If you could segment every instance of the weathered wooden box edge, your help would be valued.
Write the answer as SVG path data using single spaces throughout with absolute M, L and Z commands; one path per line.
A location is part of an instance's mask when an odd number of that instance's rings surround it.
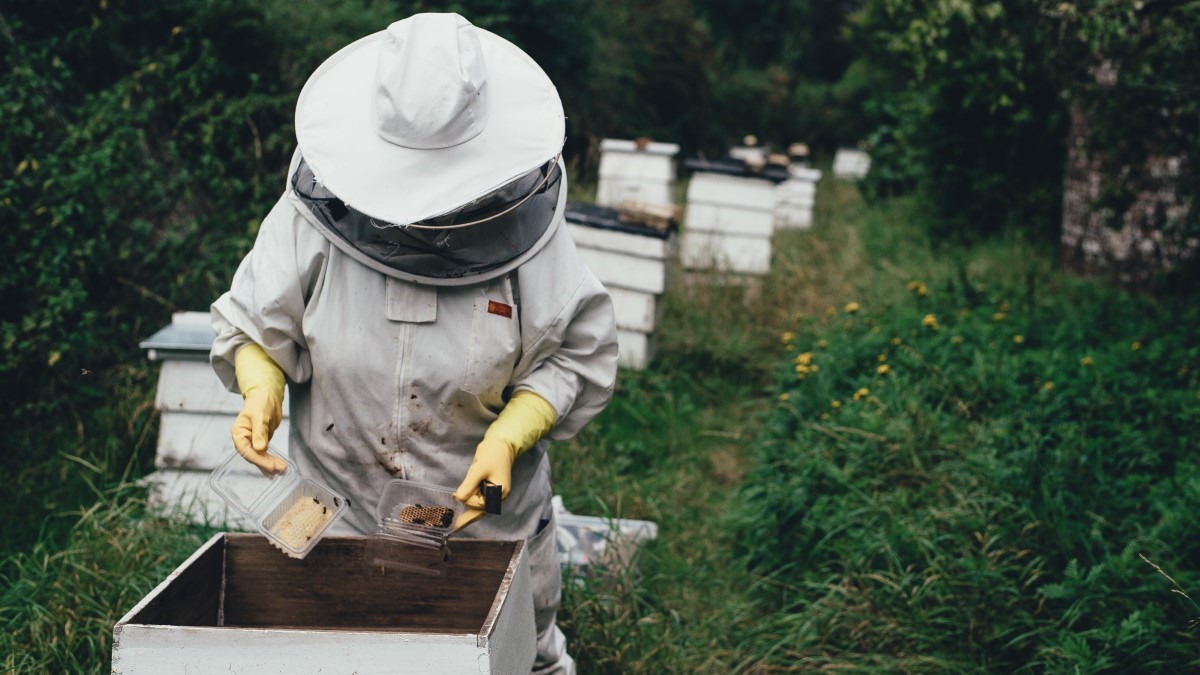
M 255 673 L 342 672 L 364 675 L 396 672 L 399 666 L 406 673 L 509 673 L 530 671 L 536 650 L 528 558 L 523 541 L 464 540 L 456 542 L 460 555 L 482 550 L 493 559 L 490 580 L 498 580 L 489 597 L 476 595 L 475 619 L 468 617 L 449 629 L 439 629 L 432 623 L 404 630 L 393 627 L 316 627 L 311 619 L 294 619 L 299 625 L 254 625 L 243 609 L 225 606 L 227 594 L 249 599 L 243 587 L 261 580 L 262 574 L 247 570 L 240 584 L 232 574 L 239 564 L 234 549 L 262 547 L 260 535 L 221 532 L 213 536 L 113 625 L 112 674 L 251 672 Z M 366 537 L 329 537 L 317 548 L 365 546 Z M 429 595 L 410 610 L 436 622 L 437 597 Z M 438 576 L 412 580 L 413 588 L 435 586 Z M 219 577 L 219 597 L 209 597 L 214 575 Z M 293 609 L 301 615 L 317 611 L 314 606 Z M 355 574 L 354 570 L 342 570 L 341 577 Z M 447 579 L 449 589 L 461 580 Z M 370 570 L 362 564 L 364 578 Z

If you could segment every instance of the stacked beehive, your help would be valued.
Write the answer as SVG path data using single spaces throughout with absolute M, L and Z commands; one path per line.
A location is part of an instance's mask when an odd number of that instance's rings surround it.
M 788 179 L 780 184 L 776 189 L 777 203 L 775 214 L 775 226 L 780 229 L 809 229 L 812 225 L 818 183 L 822 175 L 822 171 L 794 164 L 788 166 Z
M 679 151 L 678 144 L 653 142 L 646 139 L 629 140 L 613 139 L 604 139 L 600 146 L 599 178 L 596 201 L 598 205 L 617 208 L 628 201 L 662 205 L 674 205 L 674 157 Z
M 663 312 L 662 297 L 667 287 L 669 267 L 675 246 L 675 228 L 669 223 L 662 227 L 652 227 L 622 220 L 619 209 L 570 202 L 567 207 L 566 221 L 584 264 L 600 279 L 612 297 L 618 331 L 619 361 L 622 366 L 635 369 L 644 369 L 655 351 L 655 333 Z
M 842 147 L 838 149 L 835 155 L 832 169 L 835 177 L 857 180 L 864 178 L 869 171 L 871 160 L 869 154 L 858 149 Z
M 182 312 L 174 315 L 171 323 L 141 343 L 150 359 L 162 362 L 156 394 L 155 404 L 161 415 L 155 462 L 156 471 L 145 478 L 151 489 L 151 505 L 164 510 L 180 509 L 182 515 L 196 522 L 228 522 L 232 525 L 244 524 L 207 485 L 208 476 L 233 450 L 231 427 L 242 406 L 242 396 L 226 391 L 207 359 L 215 336 L 207 312 Z M 285 454 L 289 429 L 288 406 L 285 399 L 283 421 L 273 437 L 272 447 Z
M 693 173 L 688 189 L 680 254 L 683 267 L 690 270 L 718 271 L 761 276 L 769 271 L 777 185 L 788 178 L 787 169 L 770 165 L 755 171 L 739 160 L 711 160 L 687 159 L 683 165 Z

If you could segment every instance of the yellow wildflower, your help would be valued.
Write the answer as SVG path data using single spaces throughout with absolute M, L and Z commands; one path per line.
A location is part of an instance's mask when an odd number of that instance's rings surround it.
M 854 400 L 860 400 L 868 396 L 870 392 L 867 388 L 859 388 L 853 395 Z
M 818 348 L 823 350 L 827 348 L 827 344 L 826 340 L 823 339 L 818 341 L 817 346 Z
M 902 340 L 898 337 L 896 337 L 891 340 L 891 344 L 894 346 L 898 346 L 902 344 Z
M 830 404 L 833 409 L 839 409 L 842 405 L 840 400 L 832 400 Z
M 851 302 L 845 305 L 844 310 L 846 313 L 851 314 L 858 312 L 861 308 L 858 302 Z
M 928 293 L 928 291 L 925 283 L 915 279 L 907 284 L 907 289 L 915 294 L 919 297 L 925 297 Z
M 1013 342 L 1018 345 L 1023 344 L 1025 338 L 1021 335 L 1015 335 L 1013 338 Z
M 795 350 L 795 345 L 790 343 L 786 345 L 786 351 L 791 352 Z
M 877 356 L 877 360 L 881 363 L 882 363 L 886 362 L 887 358 L 887 354 L 886 353 L 882 353 Z
M 922 319 L 922 325 L 929 328 L 934 331 L 938 330 L 939 326 L 938 321 L 936 315 L 932 314 L 926 314 Z
M 1046 381 L 1042 386 L 1045 391 L 1052 391 L 1054 388 L 1054 383 L 1051 381 Z
M 794 358 L 794 363 L 801 365 L 811 365 L 813 356 L 812 352 L 805 352 L 800 354 Z
M 997 322 L 1003 321 L 1007 318 L 1007 314 L 1003 312 L 998 312 L 993 315 L 993 320 Z
M 1080 365 L 1084 367 L 1090 367 L 1094 365 L 1094 359 L 1090 355 L 1084 357 L 1080 359 Z
M 785 392 L 780 394 L 779 399 L 781 402 L 785 402 L 789 400 L 790 396 L 789 392 Z
M 951 337 L 951 343 L 957 345 L 962 344 L 964 340 L 961 336 L 956 335 Z
M 1139 351 L 1142 347 L 1142 343 L 1139 341 L 1134 341 L 1130 346 L 1132 351 Z
M 877 373 L 884 376 L 888 375 L 891 371 L 891 367 L 886 364 L 877 367 Z
M 793 342 L 794 338 L 794 333 L 790 331 L 786 331 L 781 334 L 781 342 L 785 344 Z

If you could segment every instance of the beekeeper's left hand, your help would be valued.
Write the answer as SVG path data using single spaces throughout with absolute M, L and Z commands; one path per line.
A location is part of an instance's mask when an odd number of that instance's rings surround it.
M 486 481 L 501 487 L 502 500 L 508 497 L 512 487 L 512 466 L 518 456 L 530 448 L 554 426 L 557 417 L 553 407 L 543 398 L 534 392 L 522 390 L 514 395 L 491 425 L 476 448 L 474 458 L 463 481 L 453 495 L 468 507 L 455 524 L 455 532 L 474 522 L 484 515 L 484 499 L 479 487 Z

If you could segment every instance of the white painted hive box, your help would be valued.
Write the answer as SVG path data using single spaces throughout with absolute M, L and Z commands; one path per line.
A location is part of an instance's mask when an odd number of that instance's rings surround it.
M 529 673 L 536 653 L 532 594 L 524 541 L 453 540 L 451 561 L 438 577 L 369 568 L 363 560 L 366 537 L 326 537 L 303 561 L 286 558 L 259 535 L 222 533 L 212 538 L 117 622 L 113 630 L 112 674 L 117 675 L 336 673 L 378 675 L 402 672 L 416 675 Z
M 576 244 L 581 259 L 608 290 L 613 302 L 618 331 L 619 363 L 626 368 L 644 369 L 653 356 L 656 344 L 655 334 L 664 310 L 663 296 L 668 285 L 670 264 L 675 250 L 675 235 L 673 231 L 658 231 L 651 228 L 621 223 L 613 209 L 571 203 L 566 214 L 568 228 Z
M 857 180 L 864 178 L 870 170 L 871 159 L 868 153 L 860 150 L 849 148 L 840 148 L 836 151 L 832 169 L 835 177 Z
M 817 186 L 822 174 L 819 170 L 803 167 L 795 167 L 789 166 L 788 179 L 776 187 L 777 203 L 774 216 L 777 229 L 808 229 L 812 226 L 817 192 Z
M 783 171 L 752 172 L 739 163 L 735 166 L 727 162 L 707 162 L 696 160 L 685 164 L 695 170 L 689 183 L 680 254 L 683 267 L 690 270 L 706 270 L 765 276 L 769 269 L 772 251 L 771 237 L 775 228 L 775 212 L 777 201 L 776 184 L 787 177 Z
M 674 186 L 675 168 L 673 159 L 680 149 L 677 144 L 652 142 L 641 145 L 632 140 L 604 139 L 600 146 L 599 176 L 596 201 L 600 206 L 618 207 L 625 202 L 632 201 L 663 205 L 674 205 Z
M 162 361 L 155 399 L 156 409 L 160 411 L 160 427 L 156 446 L 155 471 L 144 479 L 150 486 L 150 502 L 157 510 L 177 512 L 188 520 L 240 528 L 247 526 L 240 517 L 231 513 L 224 501 L 210 490 L 206 482 L 209 474 L 234 450 L 231 435 L 231 427 L 242 406 L 242 396 L 226 390 L 207 359 L 215 336 L 207 312 L 181 312 L 173 315 L 171 323 L 141 343 L 151 359 Z M 289 428 L 287 393 L 283 407 L 284 419 L 272 439 L 272 447 L 286 457 Z

